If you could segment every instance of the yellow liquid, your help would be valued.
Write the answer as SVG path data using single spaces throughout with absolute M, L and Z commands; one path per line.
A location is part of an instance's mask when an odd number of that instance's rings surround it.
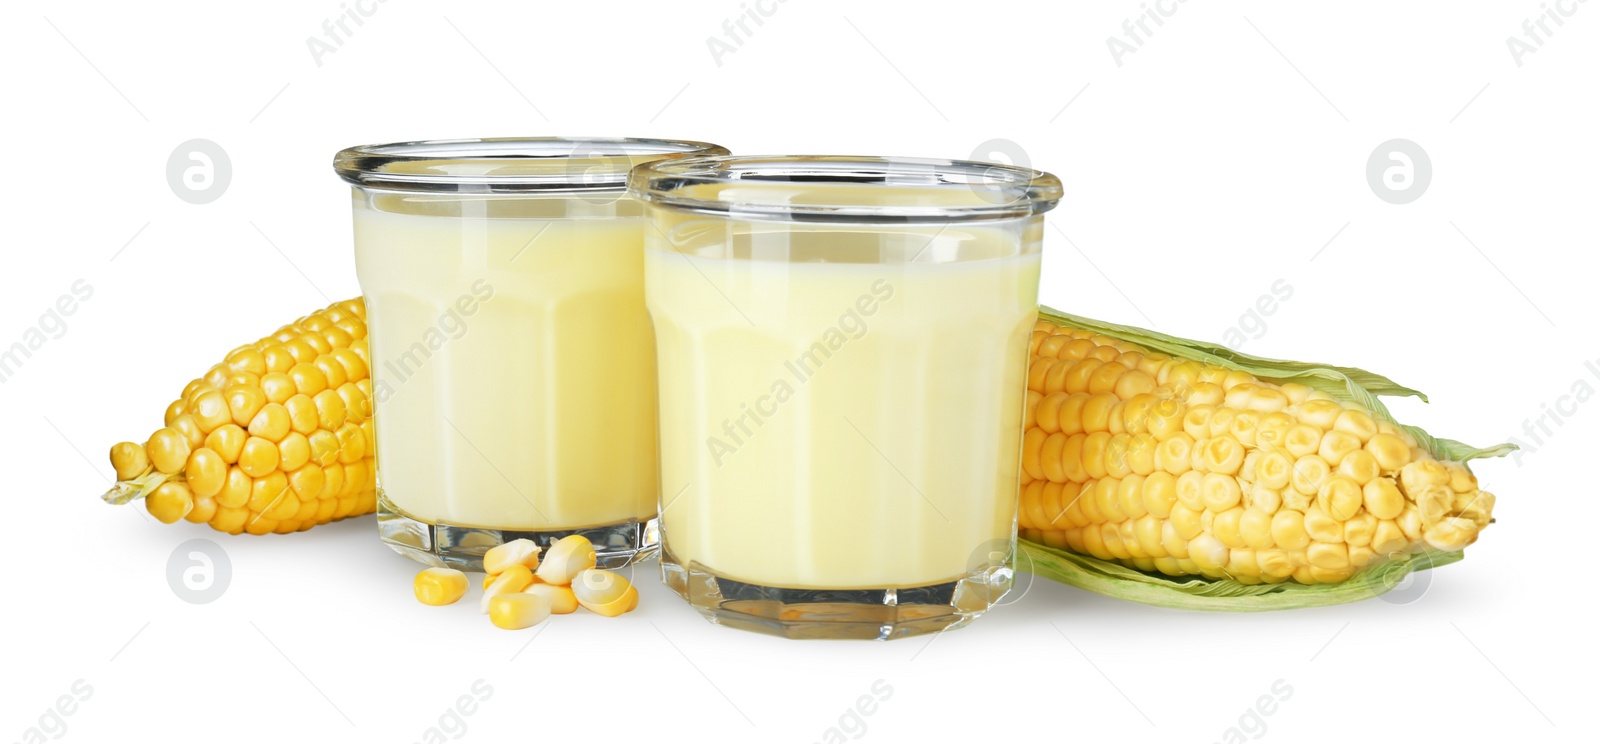
M 956 580 L 1008 549 L 1013 534 L 1028 342 L 1035 319 L 1040 256 L 1017 251 L 1015 226 L 1005 231 L 985 228 L 913 229 L 913 244 L 929 246 L 915 261 L 896 263 L 832 263 L 825 259 L 873 251 L 897 241 L 864 231 L 855 238 L 823 227 L 814 234 L 733 235 L 756 257 L 767 247 L 795 261 L 710 257 L 646 241 L 647 302 L 656 327 L 661 386 L 662 522 L 666 548 L 681 565 L 697 563 L 716 575 L 769 587 L 850 589 L 914 587 Z M 680 234 L 731 229 L 701 224 L 684 224 Z M 948 260 L 956 252 L 976 260 Z
M 549 530 L 600 526 L 655 516 L 657 494 L 654 344 L 643 300 L 643 218 L 636 216 L 550 219 L 514 216 L 534 211 L 517 202 L 411 201 L 389 197 L 376 199 L 386 211 L 375 209 L 358 194 L 355 222 L 358 273 L 367 305 L 376 416 L 379 482 L 386 498 L 404 513 L 426 522 L 500 529 Z M 539 216 L 568 207 L 545 204 Z

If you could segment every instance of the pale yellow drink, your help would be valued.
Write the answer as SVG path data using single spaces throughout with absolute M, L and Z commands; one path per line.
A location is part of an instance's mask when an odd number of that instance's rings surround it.
M 419 141 L 349 147 L 334 157 L 334 169 L 353 189 L 357 273 L 366 299 L 376 432 L 378 537 L 393 550 L 423 563 L 482 571 L 485 551 L 511 540 L 530 539 L 543 546 L 578 532 L 593 543 L 600 568 L 621 567 L 656 552 L 658 484 L 653 337 L 643 299 L 644 205 L 627 195 L 626 178 L 635 165 L 696 154 L 726 154 L 718 145 L 684 140 L 535 137 Z
M 956 581 L 1008 554 L 1013 533 L 1029 333 L 1036 319 L 1039 218 L 950 226 L 857 228 L 729 221 L 714 227 L 694 217 L 659 216 L 678 244 L 652 236 L 646 253 L 647 297 L 660 353 L 663 540 L 672 562 L 729 579 L 769 587 L 831 589 L 906 588 Z M 724 244 L 696 250 L 701 232 Z
M 369 197 L 358 191 L 354 213 L 358 270 L 367 305 L 381 486 L 385 498 L 407 516 L 429 523 L 507 530 L 565 530 L 653 518 L 657 493 L 654 345 L 643 300 L 643 222 L 638 205 L 594 206 L 592 216 L 572 215 L 572 207 L 534 199 L 469 199 L 387 195 Z

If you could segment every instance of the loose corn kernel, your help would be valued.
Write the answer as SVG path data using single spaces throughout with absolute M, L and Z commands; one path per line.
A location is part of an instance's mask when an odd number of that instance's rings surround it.
M 537 570 L 538 578 L 547 583 L 561 585 L 569 584 L 578 573 L 595 566 L 597 557 L 592 543 L 583 535 L 569 535 L 553 543 L 545 553 Z
M 517 592 L 495 595 L 487 600 L 486 610 L 489 614 L 491 622 L 497 627 L 510 630 L 525 629 L 539 624 L 548 618 L 552 610 L 550 602 L 542 595 Z
M 632 610 L 638 605 L 638 591 L 623 577 L 615 573 L 601 569 L 590 568 L 578 572 L 572 582 L 571 591 L 581 606 L 602 616 L 613 617 Z
M 514 565 L 521 565 L 531 570 L 538 567 L 541 549 L 533 540 L 522 538 L 507 542 L 489 549 L 484 556 L 483 562 L 484 570 L 490 574 L 500 574 Z
M 579 603 L 571 587 L 536 582 L 523 589 L 524 593 L 539 595 L 549 602 L 552 614 L 570 614 L 578 608 Z M 1059 531 L 1048 531 L 1043 533 L 1046 538 L 1053 533 L 1059 535 Z
M 490 600 L 496 596 L 509 593 L 521 592 L 534 582 L 535 578 L 532 571 L 525 566 L 518 564 L 514 564 L 504 572 L 497 575 L 493 582 L 486 587 L 480 604 L 482 612 L 488 612 L 490 607 Z
M 462 571 L 450 568 L 432 567 L 419 572 L 414 579 L 414 594 L 421 603 L 432 606 L 440 606 L 452 604 L 460 600 L 466 593 L 468 586 L 467 576 Z

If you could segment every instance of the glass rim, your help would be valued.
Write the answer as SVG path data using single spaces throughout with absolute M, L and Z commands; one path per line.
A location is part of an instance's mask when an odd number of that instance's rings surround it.
M 644 138 L 546 136 L 420 140 L 348 147 L 335 154 L 332 166 L 341 178 L 357 187 L 410 192 L 531 193 L 625 192 L 630 170 L 644 158 L 648 161 L 704 155 L 725 155 L 730 152 L 720 145 L 694 140 Z M 454 173 L 425 167 L 431 162 L 483 166 L 480 173 Z M 536 168 L 495 168 L 516 165 L 541 166 Z
M 770 220 L 861 222 L 944 222 L 1009 219 L 1041 214 L 1056 207 L 1063 195 L 1063 187 L 1056 175 L 1026 167 L 978 161 L 888 156 L 793 155 L 766 156 L 699 155 L 638 165 L 628 180 L 630 195 L 658 207 L 721 216 Z M 897 203 L 864 205 L 840 202 L 796 203 L 784 200 L 759 198 L 761 187 L 796 183 L 815 184 L 835 183 L 871 187 L 928 189 L 930 194 L 969 191 L 975 198 L 964 204 Z M 719 185 L 745 185 L 737 199 L 692 197 L 681 193 L 688 188 Z

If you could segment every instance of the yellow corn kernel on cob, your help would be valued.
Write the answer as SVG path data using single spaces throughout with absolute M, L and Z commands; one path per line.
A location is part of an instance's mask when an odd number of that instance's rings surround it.
M 1494 500 L 1463 463 L 1437 460 L 1408 432 L 1360 405 L 1296 383 L 1275 384 L 1246 372 L 1159 353 L 1111 336 L 1040 320 L 1032 336 L 1018 520 L 1024 539 L 1150 572 L 1176 576 L 1197 575 L 1252 584 L 1292 581 L 1304 584 L 1340 583 L 1367 565 L 1429 549 L 1459 552 L 1490 523 Z
M 358 298 L 335 303 L 285 326 L 269 336 L 235 349 L 203 376 L 190 382 L 166 411 L 163 425 L 143 445 L 125 441 L 111 447 L 110 458 L 119 480 L 102 498 L 117 505 L 142 497 L 150 513 L 162 522 L 202 522 L 228 534 L 288 533 L 376 510 L 374 439 L 364 302 Z

